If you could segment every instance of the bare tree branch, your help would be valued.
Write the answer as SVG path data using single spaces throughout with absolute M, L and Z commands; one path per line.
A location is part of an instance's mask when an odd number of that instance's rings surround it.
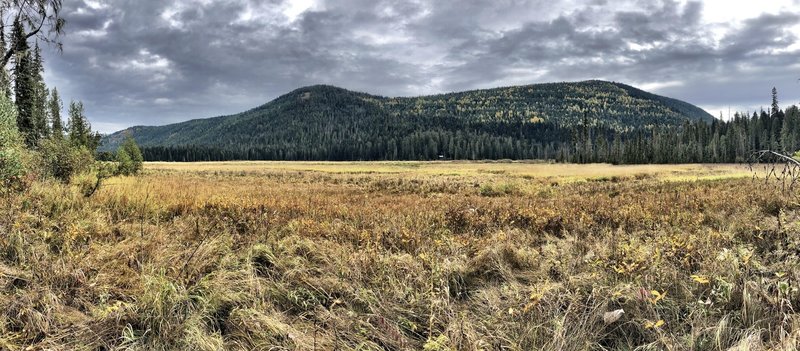
M 39 40 L 52 44 L 60 51 L 62 46 L 58 39 L 63 33 L 63 28 L 65 24 L 65 20 L 60 16 L 62 7 L 61 0 L 32 0 L 18 1 L 0 0 L 2 4 L 0 7 L 2 16 L 7 15 L 15 21 L 19 21 L 29 28 L 24 38 L 28 39 L 35 37 Z M 12 41 L 11 46 L 3 55 L 0 61 L 0 67 L 5 67 L 11 59 L 19 50 L 16 42 Z M 42 32 L 45 27 L 51 28 L 47 33 Z
M 753 179 L 759 179 L 757 170 L 758 166 L 763 166 L 764 178 L 765 183 L 772 179 L 774 179 L 781 183 L 783 192 L 788 192 L 792 191 L 800 179 L 800 161 L 788 155 L 770 150 L 761 150 L 752 153 L 748 161 L 748 165 L 751 172 L 753 172 Z M 782 169 L 778 168 L 782 165 Z

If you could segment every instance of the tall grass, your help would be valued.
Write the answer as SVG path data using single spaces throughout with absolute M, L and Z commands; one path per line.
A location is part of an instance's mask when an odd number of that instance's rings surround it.
M 797 349 L 800 334 L 798 268 L 800 249 L 798 201 L 770 185 L 745 179 L 665 181 L 663 177 L 612 176 L 569 182 L 511 172 L 489 172 L 464 174 L 307 172 L 281 169 L 250 171 L 148 171 L 144 176 L 109 179 L 90 199 L 83 196 L 80 184 L 36 183 L 24 193 L 3 197 L 0 221 L 0 349 L 259 350 L 662 350 Z M 604 313 L 623 309 L 620 319 L 606 324 Z

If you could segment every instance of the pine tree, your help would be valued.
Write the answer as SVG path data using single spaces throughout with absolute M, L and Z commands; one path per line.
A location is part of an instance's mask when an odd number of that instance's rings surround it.
M 777 90 L 774 86 L 772 89 L 772 97 L 771 112 L 771 116 L 777 116 L 780 110 L 778 102 Z
M 14 80 L 15 84 L 15 101 L 18 111 L 17 122 L 19 130 L 24 136 L 26 144 L 30 146 L 35 145 L 37 138 L 34 120 L 33 121 L 34 89 L 32 79 L 32 60 L 23 26 L 20 20 L 15 20 L 13 27 L 13 39 L 15 50 Z
M 82 102 L 71 101 L 69 107 L 68 133 L 70 142 L 77 146 L 89 146 L 90 142 L 90 128 L 84 114 L 84 108 Z
M 44 81 L 43 74 L 44 69 L 41 55 L 41 51 L 37 42 L 34 49 L 31 74 L 32 74 L 33 92 L 33 110 L 32 115 L 35 131 L 37 138 L 46 138 L 50 133 L 47 118 L 47 89 Z
M 52 135 L 58 138 L 63 137 L 63 124 L 61 118 L 62 102 L 59 96 L 57 89 L 54 87 L 51 91 L 50 97 L 48 101 L 48 110 L 49 118 L 51 125 Z

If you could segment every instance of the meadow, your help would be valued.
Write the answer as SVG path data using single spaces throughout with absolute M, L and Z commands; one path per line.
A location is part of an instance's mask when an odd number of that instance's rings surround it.
M 736 350 L 795 350 L 800 344 L 800 316 L 793 308 L 800 306 L 800 225 L 800 203 L 794 192 L 785 192 L 774 182 L 757 179 L 742 165 L 654 165 L 626 166 L 499 162 L 224 162 L 216 163 L 148 163 L 140 176 L 109 178 L 89 197 L 83 195 L 91 176 L 78 177 L 69 184 L 38 180 L 22 193 L 2 196 L 0 215 L 0 350 Z

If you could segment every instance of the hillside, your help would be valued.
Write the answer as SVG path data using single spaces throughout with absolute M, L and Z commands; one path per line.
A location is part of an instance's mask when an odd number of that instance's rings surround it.
M 602 81 L 587 81 L 575 83 L 554 83 L 498 88 L 419 97 L 390 98 L 354 92 L 335 87 L 320 85 L 300 88 L 261 106 L 239 114 L 153 127 L 138 126 L 106 136 L 101 150 L 114 150 L 125 133 L 130 133 L 144 149 L 148 159 L 174 160 L 261 159 L 343 160 L 356 159 L 433 159 L 440 155 L 449 158 L 547 158 L 555 153 L 558 145 L 569 141 L 577 128 L 589 127 L 599 131 L 626 132 L 663 126 L 676 126 L 688 121 L 714 121 L 713 117 L 701 109 L 685 102 L 656 95 L 622 84 Z

